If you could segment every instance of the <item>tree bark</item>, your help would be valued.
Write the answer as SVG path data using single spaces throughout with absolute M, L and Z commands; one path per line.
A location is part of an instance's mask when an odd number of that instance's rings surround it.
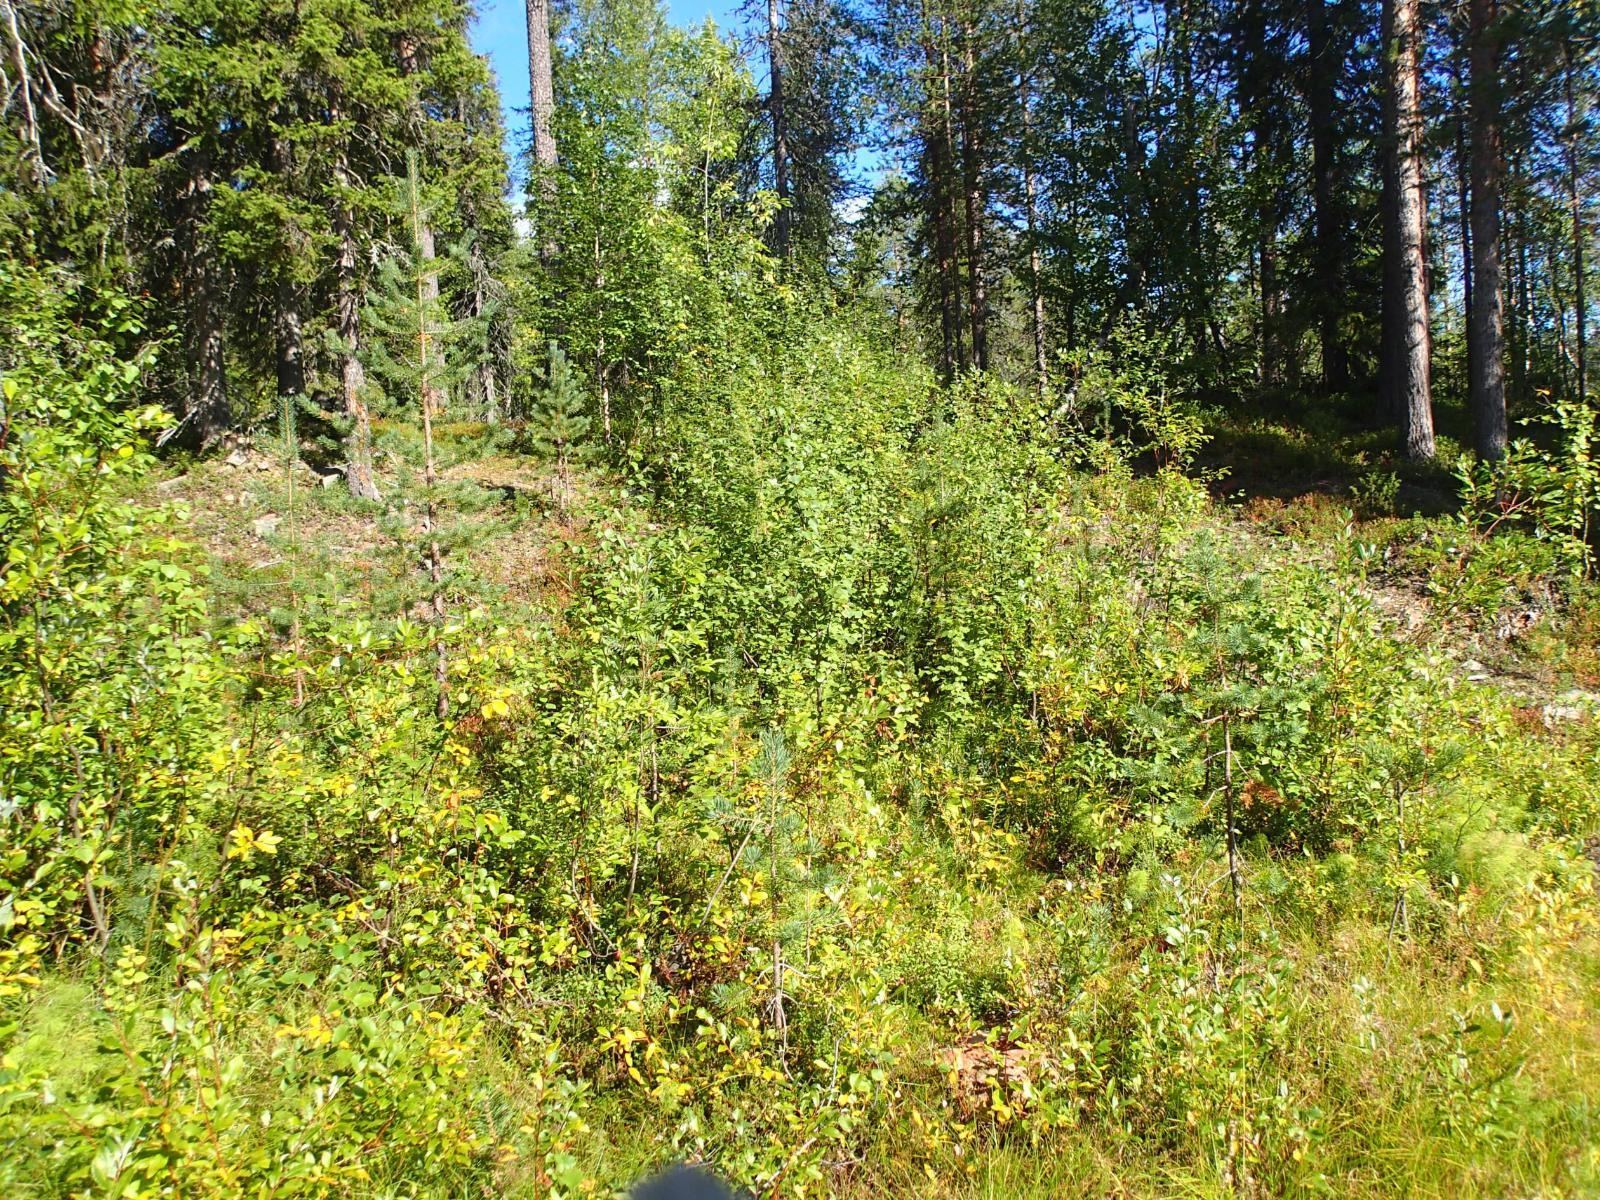
M 1587 334 L 1586 291 L 1584 256 L 1585 233 L 1583 219 L 1579 164 L 1579 116 L 1575 92 L 1573 51 L 1570 41 L 1564 44 L 1564 80 L 1567 126 L 1566 150 L 1569 198 L 1571 209 L 1571 237 L 1575 287 L 1576 393 L 1580 403 L 1587 399 L 1586 350 Z
M 1318 328 L 1324 391 L 1337 392 L 1349 388 L 1349 356 L 1340 328 L 1344 305 L 1344 241 L 1343 218 L 1337 187 L 1337 133 L 1336 126 L 1337 82 L 1343 71 L 1345 58 L 1344 40 L 1338 23 L 1338 0 L 1308 0 L 1308 44 L 1310 60 L 1308 103 L 1312 162 Z M 1330 16 L 1336 24 L 1330 30 Z
M 381 498 L 372 472 L 371 421 L 366 395 L 367 386 L 364 368 L 359 358 L 361 294 L 355 216 L 346 193 L 353 187 L 346 155 L 342 147 L 335 153 L 333 174 L 339 192 L 334 227 L 338 247 L 336 265 L 335 330 L 339 345 L 342 399 L 350 428 L 346 438 L 346 481 L 349 492 L 354 498 L 375 501 Z M 336 123 L 341 117 L 336 105 L 332 115 Z
M 1405 376 L 1404 355 L 1403 302 L 1401 276 L 1402 251 L 1399 201 L 1399 180 L 1397 147 L 1387 135 L 1382 138 L 1381 159 L 1381 316 L 1380 351 L 1376 415 L 1381 425 L 1399 427 L 1401 420 L 1402 396 Z M 1382 103 L 1384 129 L 1389 129 L 1391 104 L 1386 69 Z M 1390 7 L 1385 3 L 1381 43 L 1386 49 L 1392 40 Z
M 1036 387 L 1041 397 L 1047 392 L 1049 381 L 1045 334 L 1045 305 L 1042 290 L 1042 265 L 1037 236 L 1037 189 L 1033 161 L 1031 109 L 1032 100 L 1025 31 L 1027 27 L 1023 5 L 1019 2 L 1016 12 L 1019 63 L 1018 106 L 1021 123 L 1021 141 L 1019 153 L 1023 173 L 1025 230 L 1028 249 L 1030 304 L 1030 328 L 1033 344 Z
M 950 60 L 948 21 L 941 16 L 938 32 L 939 78 L 939 144 L 942 162 L 938 199 L 942 209 L 943 230 L 946 243 L 941 249 L 941 271 L 945 276 L 954 327 L 956 371 L 964 372 L 968 363 L 966 331 L 962 315 L 960 267 L 957 249 L 956 170 L 955 129 Z
M 183 291 L 186 311 L 190 391 L 186 403 L 185 420 L 200 448 L 208 448 L 227 430 L 230 416 L 225 373 L 225 311 L 218 289 L 216 258 L 202 231 L 211 185 L 203 153 L 193 150 L 193 164 L 187 187 L 188 229 L 183 261 Z
M 436 279 L 426 268 L 427 258 L 418 262 L 416 309 L 418 325 L 416 335 L 421 385 L 421 411 L 424 449 L 424 480 L 425 500 L 422 533 L 427 544 L 427 566 L 431 590 L 429 610 L 436 632 L 434 644 L 437 718 L 443 722 L 449 711 L 448 663 L 443 633 L 446 617 L 442 553 L 438 535 L 438 478 L 433 431 L 437 391 L 429 384 L 436 371 L 437 350 L 432 329 L 433 300 L 429 297 L 430 277 L 436 293 Z M 423 214 L 414 158 L 411 162 L 410 192 L 414 238 L 420 246 L 431 239 Z
M 556 253 L 555 241 L 547 233 L 555 202 L 557 150 L 553 132 L 554 98 L 552 60 L 549 27 L 549 0 L 527 0 L 525 4 L 530 82 L 530 100 L 535 168 L 535 191 L 540 202 L 538 215 L 541 258 L 548 263 Z
M 941 337 L 941 375 L 947 382 L 965 367 L 965 359 L 957 271 L 952 172 L 953 151 L 949 91 L 948 60 L 937 41 L 940 36 L 925 1 L 923 8 L 922 48 L 928 85 L 921 117 L 924 154 L 928 177 L 926 193 L 932 230 Z
M 769 113 L 772 124 L 774 187 L 778 202 L 778 209 L 774 219 L 774 246 L 780 259 L 787 260 L 790 252 L 790 233 L 792 222 L 788 173 L 789 166 L 788 133 L 783 80 L 785 62 L 778 0 L 767 0 L 767 43 L 769 74 Z
M 188 253 L 186 288 L 190 321 L 192 386 L 187 417 L 201 448 L 210 447 L 228 428 L 230 415 L 225 372 L 225 322 L 222 303 L 217 294 L 216 271 L 209 248 L 197 246 Z
M 1393 339 L 1386 338 L 1387 375 L 1397 407 L 1403 451 L 1411 461 L 1430 460 L 1436 451 L 1432 415 L 1425 198 L 1421 153 L 1420 56 L 1422 31 L 1419 0 L 1383 0 L 1387 34 L 1384 49 L 1387 141 L 1393 145 L 1393 186 L 1390 197 L 1394 234 L 1387 258 L 1393 258 Z
M 1478 456 L 1489 461 L 1504 455 L 1508 437 L 1505 392 L 1504 295 L 1501 258 L 1500 191 L 1503 170 L 1499 130 L 1499 41 L 1497 0 L 1469 0 L 1469 111 L 1471 146 L 1471 206 L 1473 301 L 1469 324 L 1471 375 L 1469 391 Z
M 286 263 L 304 251 L 304 238 L 292 223 L 286 228 L 283 249 L 284 261 L 278 264 L 274 292 L 273 325 L 276 389 L 280 401 L 293 404 L 304 394 L 306 381 L 304 359 L 304 336 L 299 294 Z M 273 166 L 285 187 L 293 188 L 295 179 L 295 165 L 287 143 L 283 138 L 273 137 L 271 144 Z
M 280 400 L 292 403 L 304 394 L 305 386 L 303 326 L 297 293 L 292 281 L 281 278 L 276 285 L 274 315 L 275 367 L 277 390 Z
M 1477 372 L 1476 364 L 1477 340 L 1470 334 L 1474 303 L 1471 220 L 1471 200 L 1467 121 L 1462 105 L 1458 105 L 1454 133 L 1454 156 L 1456 169 L 1459 251 L 1462 265 L 1461 278 L 1465 319 L 1467 331 L 1466 346 L 1468 391 Z M 1462 63 L 1464 48 L 1462 53 L 1453 56 L 1452 69 L 1457 89 L 1462 96 L 1466 96 L 1466 70 Z
M 987 301 L 983 228 L 987 206 L 983 190 L 981 107 L 979 100 L 974 28 L 969 21 L 962 29 L 964 72 L 962 84 L 962 146 L 963 192 L 967 258 L 968 312 L 973 364 L 980 372 L 988 369 L 987 322 Z
M 439 278 L 436 266 L 436 240 L 428 209 L 422 204 L 412 215 L 420 263 L 425 269 L 421 277 L 425 302 L 431 306 L 439 300 Z M 422 69 L 417 43 L 409 34 L 399 39 L 399 60 L 402 72 L 408 79 L 418 77 Z M 410 102 L 413 143 L 419 148 L 423 146 L 427 131 L 427 122 L 419 96 L 413 93 Z M 435 413 L 442 412 L 445 397 L 437 379 L 425 374 L 423 382 L 424 400 L 431 405 Z

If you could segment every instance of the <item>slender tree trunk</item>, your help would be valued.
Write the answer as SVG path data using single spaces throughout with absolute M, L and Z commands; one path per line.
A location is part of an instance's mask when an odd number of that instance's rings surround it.
M 1471 128 L 1471 199 L 1473 303 L 1469 324 L 1472 372 L 1469 391 L 1475 431 L 1475 447 L 1481 459 L 1494 460 L 1504 455 L 1508 437 L 1505 388 L 1504 296 L 1501 256 L 1500 217 L 1500 190 L 1503 171 L 1499 130 L 1498 34 L 1498 0 L 1469 0 L 1469 116 Z
M 1576 100 L 1572 46 L 1569 42 L 1564 45 L 1564 80 L 1567 126 L 1566 150 L 1569 199 L 1571 210 L 1571 240 L 1575 289 L 1574 302 L 1576 357 L 1576 394 L 1581 403 L 1587 396 L 1586 353 L 1587 333 L 1586 290 L 1584 254 L 1585 238 L 1580 181 L 1579 150 L 1579 113 Z
M 941 273 L 946 280 L 940 287 L 948 293 L 954 336 L 955 362 L 957 371 L 965 371 L 968 360 L 961 313 L 959 262 L 957 258 L 956 239 L 954 114 L 953 110 L 947 22 L 941 20 L 939 30 L 939 117 L 938 142 L 940 153 L 940 183 L 936 191 L 942 212 L 942 236 L 945 240 L 939 251 Z
M 305 391 L 304 341 L 299 292 L 285 267 L 280 267 L 274 290 L 273 329 L 277 393 L 282 403 L 296 403 Z M 274 138 L 271 146 L 274 168 L 284 181 L 294 181 L 295 169 L 287 143 L 282 138 Z M 303 252 L 303 239 L 293 227 L 287 229 L 284 250 L 290 256 Z
M 1532 355 L 1534 334 L 1533 307 L 1533 278 L 1528 259 L 1530 241 L 1529 216 L 1526 204 L 1518 211 L 1516 223 L 1517 289 L 1519 293 L 1520 337 L 1517 349 L 1519 380 L 1518 394 L 1526 398 L 1533 374 Z
M 1103 342 L 1128 305 L 1142 305 L 1146 293 L 1148 228 L 1154 224 L 1145 178 L 1146 154 L 1136 100 L 1125 105 L 1121 134 L 1128 175 L 1125 207 L 1120 216 L 1124 249 L 1125 272 L 1118 303 L 1105 314 L 1101 336 Z
M 1381 205 L 1382 271 L 1380 352 L 1376 414 L 1380 425 L 1400 426 L 1405 376 L 1402 267 L 1403 255 L 1400 220 L 1398 154 L 1393 140 L 1386 135 L 1382 140 L 1381 164 L 1382 172 Z M 1384 3 L 1382 44 L 1387 48 L 1392 41 L 1392 13 L 1389 3 Z M 1386 70 L 1382 104 L 1385 131 L 1391 127 L 1391 102 Z
M 963 29 L 964 76 L 962 90 L 962 140 L 963 184 L 968 280 L 968 301 L 973 363 L 980 372 L 988 369 L 986 278 L 983 231 L 987 205 L 983 190 L 982 138 L 974 28 L 969 22 Z
M 921 118 L 924 155 L 928 177 L 927 193 L 929 222 L 932 227 L 941 339 L 941 375 L 947 382 L 964 367 L 953 214 L 952 155 L 947 61 L 936 44 L 936 31 L 925 2 L 923 9 L 922 45 L 928 89 Z
M 1476 356 L 1479 344 L 1471 332 L 1474 307 L 1470 180 L 1467 121 L 1464 111 L 1458 105 L 1454 133 L 1454 157 L 1455 161 L 1458 211 L 1458 232 L 1460 251 L 1464 316 L 1467 332 L 1466 347 L 1468 391 L 1477 373 Z M 1466 72 L 1462 62 L 1464 53 L 1452 57 L 1452 68 L 1458 92 L 1466 96 Z
M 1261 305 L 1261 362 L 1260 381 L 1268 387 L 1275 387 L 1283 383 L 1283 368 L 1284 356 L 1281 329 L 1283 317 L 1284 298 L 1279 276 L 1275 228 L 1270 223 L 1263 229 L 1259 250 Z
M 225 369 L 225 307 L 219 292 L 215 254 L 201 231 L 212 185 L 202 153 L 192 152 L 194 163 L 187 189 L 188 225 L 186 246 L 183 257 L 183 288 L 187 322 L 190 387 L 185 416 L 194 438 L 202 448 L 209 447 L 228 429 L 230 416 Z
M 211 446 L 228 428 L 230 417 L 225 371 L 225 324 L 223 303 L 217 292 L 217 274 L 209 248 L 197 247 L 189 253 L 186 288 L 191 320 L 191 353 L 193 377 L 188 416 L 201 448 Z
M 530 101 L 536 181 L 535 191 L 539 200 L 538 218 L 541 257 L 548 263 L 556 254 L 555 240 L 548 234 L 555 204 L 557 149 L 553 132 L 554 96 L 551 47 L 549 27 L 549 0 L 527 0 L 525 5 L 530 83 Z
M 1567 312 L 1567 297 L 1560 286 L 1561 246 L 1552 236 L 1547 244 L 1546 253 L 1547 273 L 1552 313 L 1555 318 L 1556 354 L 1561 390 L 1565 393 L 1569 386 L 1569 367 L 1576 367 L 1576 355 L 1568 337 Z
M 1337 189 L 1337 131 L 1336 127 L 1337 81 L 1343 72 L 1345 56 L 1342 28 L 1338 23 L 1338 0 L 1308 0 L 1308 36 L 1311 71 L 1308 101 L 1312 161 L 1318 329 L 1324 391 L 1339 392 L 1349 388 L 1349 356 L 1340 328 L 1344 305 L 1344 242 L 1343 217 Z
M 417 253 L 415 285 L 416 343 L 424 457 L 424 487 L 425 497 L 422 532 L 426 547 L 426 561 L 431 590 L 429 608 L 431 621 L 435 628 L 434 644 L 437 718 L 444 721 L 449 713 L 448 663 L 443 631 L 446 618 L 442 550 L 438 535 L 438 476 L 433 429 L 441 393 L 436 379 L 444 364 L 435 321 L 438 310 L 436 274 L 433 270 L 431 229 L 423 199 L 415 154 L 408 156 L 408 190 L 411 230 Z
M 783 82 L 784 59 L 779 0 L 767 0 L 767 46 L 770 84 L 768 106 L 772 125 L 774 186 L 779 206 L 774 221 L 775 246 L 780 259 L 787 260 L 790 253 L 790 234 L 792 223 L 788 174 L 789 166 L 788 133 Z
M 305 386 L 304 349 L 302 320 L 297 292 L 291 280 L 279 279 L 275 291 L 274 325 L 275 360 L 277 391 L 281 400 L 292 403 L 304 394 Z
M 1278 177 L 1281 124 L 1263 75 L 1268 58 L 1265 42 L 1265 22 L 1259 18 L 1246 21 L 1243 45 L 1245 85 L 1241 87 L 1240 102 L 1252 113 L 1253 173 L 1269 185 L 1259 189 L 1264 197 L 1256 221 L 1260 327 L 1258 381 L 1268 389 L 1282 384 L 1284 376 L 1283 318 L 1285 305 L 1278 266 L 1278 237 L 1281 222 Z M 1207 303 L 1202 310 L 1208 317 L 1211 306 Z M 1198 196 L 1192 201 L 1198 209 L 1201 202 Z
M 421 277 L 426 302 L 431 305 L 437 302 L 439 294 L 439 279 L 436 267 L 436 238 L 427 209 L 420 206 L 413 215 L 415 238 L 422 263 L 428 266 Z M 408 79 L 418 76 L 422 69 L 415 41 L 407 35 L 399 40 L 399 59 L 402 72 Z M 413 142 L 418 147 L 422 146 L 427 133 L 427 123 L 419 97 L 413 94 L 410 105 Z M 423 386 L 427 393 L 426 398 L 436 413 L 443 410 L 445 395 L 435 376 L 424 376 Z
M 346 481 L 350 493 L 354 498 L 375 501 L 381 497 L 373 475 L 370 412 L 367 404 L 365 371 L 359 358 L 361 293 L 355 216 L 347 195 L 340 194 L 333 227 L 338 245 L 336 264 L 335 331 L 339 345 L 342 400 L 350 427 L 346 440 Z M 353 185 L 343 147 L 336 151 L 333 172 L 339 193 L 347 193 Z M 339 120 L 338 108 L 334 108 L 334 121 Z
M 1018 51 L 1020 60 L 1018 105 L 1021 122 L 1021 145 L 1019 150 L 1024 184 L 1024 213 L 1029 265 L 1030 327 L 1033 344 L 1036 387 L 1041 396 L 1047 391 L 1049 382 L 1045 328 L 1045 304 L 1042 289 L 1042 266 L 1037 234 L 1037 189 L 1033 161 L 1031 110 L 1031 81 L 1026 58 L 1028 50 L 1022 42 L 1026 26 L 1023 6 L 1019 3 L 1017 10 Z
M 481 321 L 490 318 L 490 325 L 485 331 L 486 342 L 485 351 L 475 370 L 476 385 L 483 408 L 484 419 L 490 424 L 497 424 L 502 416 L 497 383 L 496 360 L 498 356 L 493 341 L 491 303 L 486 284 L 489 278 L 489 268 L 475 247 L 469 257 L 474 276 L 472 299 L 474 317 Z
M 1385 0 L 1384 9 L 1391 35 L 1384 48 L 1388 118 L 1387 134 L 1394 147 L 1395 268 L 1396 340 L 1389 372 L 1397 391 L 1403 450 L 1410 460 L 1431 460 L 1435 452 L 1431 399 L 1431 377 L 1425 197 L 1422 167 L 1420 88 L 1421 17 L 1419 0 Z
M 434 645 L 436 693 L 436 715 L 441 721 L 447 718 L 449 710 L 449 693 L 447 652 L 443 638 L 443 629 L 446 619 L 446 600 L 444 591 L 442 550 L 438 539 L 437 472 L 433 434 L 433 404 L 428 400 L 425 387 L 422 408 L 425 459 L 424 464 L 424 483 L 426 494 L 423 535 L 427 543 L 427 567 L 431 590 L 429 609 L 431 620 L 436 630 Z M 427 339 L 424 335 L 422 360 L 425 378 L 432 368 L 427 357 Z
M 1074 119 L 1069 113 L 1066 124 L 1069 153 L 1072 159 L 1066 166 L 1067 195 L 1065 204 L 1066 236 L 1063 249 L 1065 290 L 1063 309 L 1063 333 L 1066 349 L 1070 352 L 1078 349 L 1078 299 L 1077 246 L 1079 211 L 1079 173 L 1076 161 L 1078 144 Z
M 941 151 L 942 137 L 936 128 L 928 134 L 927 155 L 929 177 L 929 195 L 934 239 L 935 269 L 938 297 L 941 340 L 941 376 L 947 383 L 959 370 L 961 332 L 958 302 L 952 284 L 954 265 L 954 237 L 950 228 L 949 209 L 946 199 L 948 165 Z
M 419 259 L 425 268 L 420 278 L 425 303 L 431 306 L 438 304 L 439 288 L 435 234 L 424 208 L 417 217 L 416 224 Z M 435 372 L 424 377 L 423 387 L 426 401 L 436 415 L 443 412 L 447 398 Z

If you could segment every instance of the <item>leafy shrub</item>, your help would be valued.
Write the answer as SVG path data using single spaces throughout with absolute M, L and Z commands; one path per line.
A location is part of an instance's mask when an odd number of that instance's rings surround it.
M 1456 469 L 1462 495 L 1461 519 L 1472 527 L 1490 532 L 1504 525 L 1521 527 L 1552 543 L 1561 560 L 1575 574 L 1592 574 L 1595 563 L 1594 537 L 1600 515 L 1600 464 L 1596 460 L 1596 409 L 1570 400 L 1555 403 L 1549 417 L 1559 443 L 1557 449 L 1542 449 L 1529 439 L 1516 439 L 1499 461 L 1480 464 L 1462 455 Z

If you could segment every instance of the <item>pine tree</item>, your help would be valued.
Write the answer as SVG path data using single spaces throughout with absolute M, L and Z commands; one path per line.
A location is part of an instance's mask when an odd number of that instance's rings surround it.
M 541 385 L 535 395 L 527 427 L 527 439 L 530 449 L 554 462 L 560 504 L 564 507 L 571 492 L 571 463 L 585 452 L 592 420 L 587 411 L 582 389 L 565 353 L 553 340 L 548 347 L 548 365 L 539 373 Z
M 449 390 L 477 367 L 477 357 L 471 353 L 480 340 L 469 336 L 473 322 L 451 320 L 436 283 L 446 263 L 433 252 L 430 213 L 424 199 L 416 154 L 407 155 L 407 174 L 399 193 L 407 243 L 394 248 L 379 270 L 377 289 L 363 313 L 370 335 L 362 348 L 366 363 L 385 391 L 392 409 L 410 401 L 420 416 L 422 440 L 421 497 L 423 516 L 419 531 L 429 588 L 428 612 L 436 630 L 434 643 L 438 717 L 443 720 L 449 713 L 447 654 L 442 634 L 446 618 L 443 543 L 441 537 L 441 481 L 433 428 Z

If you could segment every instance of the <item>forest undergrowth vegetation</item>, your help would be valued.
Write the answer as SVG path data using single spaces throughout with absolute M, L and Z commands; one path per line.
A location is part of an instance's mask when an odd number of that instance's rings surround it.
M 1590 517 L 1594 474 L 1580 452 L 1513 451 L 1495 478 L 1467 472 L 1460 512 L 1410 518 L 1381 480 L 1337 501 L 1231 503 L 1204 455 L 1206 419 L 1155 383 L 1160 363 L 1085 357 L 1060 395 L 970 378 L 943 387 L 868 316 L 793 292 L 705 361 L 686 357 L 606 445 L 553 363 L 544 403 L 557 432 L 443 423 L 428 436 L 399 419 L 374 429 L 381 503 L 319 486 L 291 411 L 227 459 L 156 461 L 139 383 L 152 357 L 137 307 L 79 296 L 68 279 L 0 273 L 5 374 L 0 772 L 0 1188 L 7 1196 L 611 1196 L 666 1161 L 705 1161 L 756 1196 L 1563 1196 L 1600 1191 L 1600 938 L 1594 892 L 1600 788 Z M 1542 704 L 1464 662 L 1477 638 L 1514 643 L 1546 673 Z M 434 575 L 419 569 L 414 538 L 424 452 Z M 1410 626 L 1378 603 L 1400 579 L 1427 617 Z M 1541 616 L 1498 637 L 1501 620 L 1532 605 Z

